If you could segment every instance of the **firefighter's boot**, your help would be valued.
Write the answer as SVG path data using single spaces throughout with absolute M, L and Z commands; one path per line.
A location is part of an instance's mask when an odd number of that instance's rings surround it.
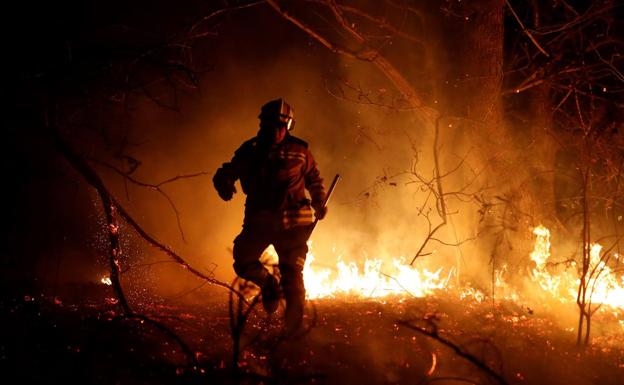
M 263 306 L 265 310 L 268 314 L 274 313 L 277 309 L 279 305 L 280 289 L 279 284 L 274 275 L 268 274 L 264 284 L 261 289 L 262 301 Z

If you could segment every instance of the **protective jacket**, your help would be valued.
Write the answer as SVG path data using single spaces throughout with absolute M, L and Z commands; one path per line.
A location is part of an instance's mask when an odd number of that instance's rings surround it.
M 321 207 L 325 198 L 323 182 L 314 159 L 305 141 L 288 134 L 281 143 L 272 146 L 263 144 L 255 137 L 243 143 L 236 151 L 231 161 L 224 164 L 215 174 L 215 185 L 219 182 L 232 185 L 239 178 L 244 193 L 247 195 L 245 206 L 245 225 L 270 225 L 286 229 L 296 226 L 313 223 L 313 215 L 310 204 L 314 207 Z M 306 196 L 305 189 L 310 192 L 311 202 Z

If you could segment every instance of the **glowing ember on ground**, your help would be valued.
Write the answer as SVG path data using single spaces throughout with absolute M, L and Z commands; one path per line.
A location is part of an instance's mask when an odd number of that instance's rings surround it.
M 111 281 L 110 277 L 106 276 L 101 278 L 100 282 L 106 285 L 112 285 L 112 281 Z

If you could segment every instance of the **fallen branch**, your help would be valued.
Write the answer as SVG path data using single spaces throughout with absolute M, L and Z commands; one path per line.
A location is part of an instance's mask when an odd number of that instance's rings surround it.
M 438 334 L 437 329 L 431 320 L 428 320 L 434 328 L 430 331 L 424 328 L 413 325 L 408 321 L 404 320 L 398 320 L 397 324 L 427 336 L 437 341 L 453 350 L 457 355 L 463 358 L 485 373 L 501 385 L 508 385 L 508 382 L 498 373 L 492 369 L 486 364 L 479 359 L 456 344 L 446 339 Z

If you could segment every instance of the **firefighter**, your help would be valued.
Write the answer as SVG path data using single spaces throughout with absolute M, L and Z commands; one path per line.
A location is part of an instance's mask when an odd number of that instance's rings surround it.
M 263 106 L 259 115 L 260 127 L 257 136 L 243 143 L 235 152 L 232 160 L 218 169 L 213 178 L 215 188 L 222 199 L 228 202 L 236 192 L 235 181 L 239 180 L 243 191 L 246 195 L 245 214 L 241 233 L 235 238 L 233 247 L 234 269 L 237 275 L 258 285 L 261 289 L 263 308 L 270 314 L 276 312 L 280 296 L 280 285 L 286 302 L 285 327 L 287 332 L 294 332 L 300 327 L 303 315 L 305 300 L 303 269 L 308 248 L 306 244 L 314 218 L 323 219 L 328 211 L 324 205 L 325 193 L 323 182 L 316 164 L 306 142 L 290 134 L 295 125 L 293 108 L 282 99 L 271 100 Z M 280 282 L 259 262 L 263 251 L 272 243 L 279 257 Z M 306 188 L 311 199 L 306 198 Z

